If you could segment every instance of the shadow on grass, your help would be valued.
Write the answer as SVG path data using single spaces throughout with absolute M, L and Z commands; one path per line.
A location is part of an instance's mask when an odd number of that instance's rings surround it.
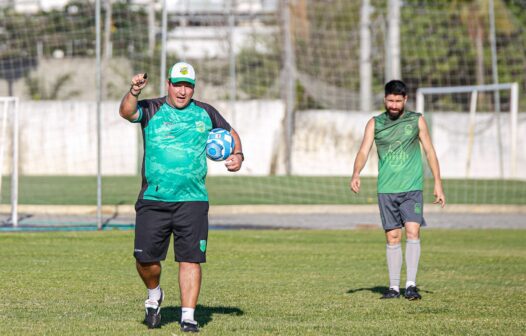
M 383 286 L 376 286 L 374 287 L 364 288 L 350 289 L 346 292 L 349 294 L 353 294 L 357 292 L 364 291 L 369 291 L 373 293 L 383 294 L 384 293 L 389 289 L 389 287 Z M 422 290 L 419 286 L 418 291 L 424 293 L 433 293 L 432 291 L 424 290 Z M 402 288 L 400 294 L 403 295 L 405 291 L 406 290 Z
M 198 323 L 202 327 L 206 325 L 213 320 L 213 315 L 218 314 L 240 316 L 244 314 L 242 310 L 236 307 L 225 307 L 221 306 L 217 307 L 212 307 L 200 305 L 197 305 L 195 312 L 195 318 Z M 181 316 L 181 306 L 169 306 L 167 307 L 162 307 L 161 310 L 162 319 L 161 322 L 161 326 L 173 323 L 179 324 Z
M 373 293 L 384 294 L 382 293 L 386 292 L 389 288 L 385 286 L 374 286 L 376 287 L 363 288 L 351 289 L 346 292 L 349 294 L 353 294 L 357 292 L 364 291 L 369 291 Z

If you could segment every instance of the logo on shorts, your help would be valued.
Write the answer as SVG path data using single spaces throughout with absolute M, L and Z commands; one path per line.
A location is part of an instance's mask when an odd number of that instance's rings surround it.
M 206 251 L 207 241 L 205 240 L 200 240 L 200 250 L 204 253 Z
M 422 212 L 422 207 L 420 203 L 415 203 L 414 208 L 415 215 L 416 214 L 421 214 Z

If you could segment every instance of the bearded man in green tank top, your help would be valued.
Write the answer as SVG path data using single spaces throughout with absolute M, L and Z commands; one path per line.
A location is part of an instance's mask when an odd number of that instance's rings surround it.
M 400 276 L 402 265 L 402 228 L 405 227 L 406 239 L 406 248 L 405 255 L 407 275 L 404 297 L 410 300 L 422 299 L 415 284 L 420 254 L 420 227 L 426 225 L 423 215 L 423 169 L 420 143 L 424 151 L 434 179 L 434 187 L 435 203 L 445 207 L 445 197 L 442 186 L 439 164 L 429 133 L 427 125 L 421 113 L 404 110 L 407 99 L 407 87 L 401 80 L 392 80 L 385 85 L 385 112 L 370 119 L 366 126 L 362 143 L 356 157 L 350 187 L 357 194 L 360 190 L 360 173 L 367 161 L 373 142 L 375 142 L 379 159 L 377 192 L 382 224 L 385 231 L 387 244 L 386 253 L 390 284 L 389 288 L 381 299 L 400 298 Z

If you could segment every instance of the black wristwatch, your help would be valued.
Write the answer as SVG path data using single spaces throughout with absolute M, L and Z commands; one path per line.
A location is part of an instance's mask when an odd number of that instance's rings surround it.
M 243 152 L 235 152 L 234 155 L 240 155 L 242 159 L 243 162 L 244 160 L 244 156 Z
M 132 86 L 129 91 L 130 94 L 135 97 L 138 98 L 141 92 L 139 89 L 139 92 L 136 94 L 134 94 L 132 90 L 133 88 L 133 86 Z

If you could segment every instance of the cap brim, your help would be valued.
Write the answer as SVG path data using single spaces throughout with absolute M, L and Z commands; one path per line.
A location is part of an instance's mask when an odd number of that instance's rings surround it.
M 173 77 L 169 79 L 171 83 L 175 84 L 176 83 L 181 82 L 185 82 L 189 83 L 193 85 L 195 85 L 195 80 L 189 78 L 183 77 Z

